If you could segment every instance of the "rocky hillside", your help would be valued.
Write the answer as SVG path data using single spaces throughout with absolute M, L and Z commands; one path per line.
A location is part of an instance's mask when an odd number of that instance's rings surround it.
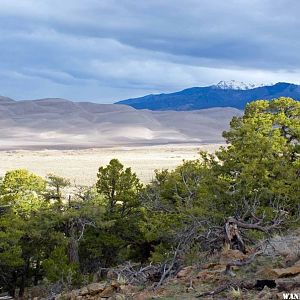
M 176 299 L 180 300 L 205 299 L 242 299 L 247 300 L 260 299 L 267 300 L 284 299 L 283 294 L 294 293 L 299 293 L 300 287 L 300 255 L 299 251 L 300 237 L 300 228 L 283 237 L 276 236 L 267 241 L 262 242 L 259 246 L 260 252 L 254 247 L 248 248 L 246 255 L 237 250 L 225 249 L 221 252 L 213 255 L 203 255 L 198 264 L 181 268 L 175 277 L 169 279 L 163 286 L 156 288 L 155 276 L 151 273 L 151 268 L 143 268 L 128 264 L 112 270 L 106 273 L 106 280 L 97 281 L 97 276 L 94 277 L 95 282 L 78 289 L 67 292 L 62 292 L 53 296 L 56 300 L 70 299 L 79 300 L 102 299 L 118 300 L 133 299 L 139 300 L 154 299 Z M 29 289 L 27 298 L 42 299 L 47 298 L 47 291 L 41 287 Z M 144 276 L 148 276 L 149 280 L 147 285 L 133 284 Z M 227 264 L 232 264 L 233 271 L 229 273 L 225 272 Z M 132 275 L 128 277 L 123 275 L 127 273 Z M 285 298 L 289 300 L 298 298 Z M 133 269 L 137 270 L 134 275 Z M 136 280 L 132 280 L 135 276 Z

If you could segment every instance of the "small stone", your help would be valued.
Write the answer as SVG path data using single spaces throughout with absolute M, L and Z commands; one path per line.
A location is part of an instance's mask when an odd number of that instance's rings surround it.
M 106 283 L 92 283 L 88 285 L 87 288 L 89 294 L 93 295 L 97 294 L 101 292 L 105 289 L 106 285 Z
M 107 298 L 112 297 L 115 293 L 116 289 L 112 286 L 109 286 L 107 287 L 101 292 L 100 297 L 105 298 Z
M 130 284 L 126 285 L 120 285 L 120 290 L 123 294 L 127 294 L 136 293 L 140 290 L 139 289 L 137 286 L 134 286 Z
M 89 294 L 89 289 L 88 291 L 87 287 L 84 287 L 80 289 L 79 295 L 84 296 L 88 294 Z
M 279 278 L 285 277 L 294 276 L 298 274 L 300 274 L 300 263 L 296 263 L 296 264 L 290 267 L 286 268 L 276 269 L 272 269 Z
M 115 280 L 113 280 L 111 284 L 111 286 L 117 289 L 121 288 L 120 287 L 120 284 Z
M 80 290 L 78 289 L 76 290 L 72 290 L 71 293 L 71 299 L 74 300 L 76 299 L 79 294 Z
M 273 271 L 275 270 L 269 267 L 263 267 L 263 268 L 257 271 L 256 274 L 257 277 L 262 278 L 274 279 L 278 278 L 278 274 L 275 274 L 277 273 Z

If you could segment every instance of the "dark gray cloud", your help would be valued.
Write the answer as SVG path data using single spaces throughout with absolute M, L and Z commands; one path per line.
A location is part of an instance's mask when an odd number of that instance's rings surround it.
M 297 15 L 300 10 L 300 1 L 294 0 L 164 0 L 137 1 L 133 0 L 42 0 L 2 0 L 0 7 L 0 94 L 18 98 L 63 97 L 79 100 L 90 100 L 105 102 L 151 93 L 166 92 L 188 87 L 212 84 L 218 81 L 233 79 L 254 83 L 265 82 L 287 81 L 299 83 L 300 73 L 300 20 Z

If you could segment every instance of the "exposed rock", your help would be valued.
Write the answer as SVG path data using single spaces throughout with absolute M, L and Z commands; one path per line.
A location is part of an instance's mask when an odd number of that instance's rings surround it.
M 276 272 L 273 271 L 275 270 L 269 267 L 263 267 L 262 269 L 258 270 L 258 272 L 256 274 L 257 277 L 263 279 L 267 278 L 268 279 L 274 279 L 278 278 L 278 276 Z
M 106 285 L 106 283 L 92 283 L 90 284 L 86 287 L 88 291 L 88 292 L 90 295 L 94 295 L 99 293 L 103 291 L 105 289 Z
M 116 292 L 116 288 L 112 286 L 107 286 L 100 294 L 99 296 L 102 298 L 108 298 L 112 297 L 115 293 Z
M 293 266 L 293 267 L 278 269 L 273 269 L 273 270 L 279 279 L 280 278 L 285 277 L 294 276 L 298 274 L 300 274 L 300 266 Z
M 72 290 L 71 292 L 66 295 L 66 298 L 70 300 L 76 300 L 79 295 L 79 290 Z
M 258 260 L 254 266 L 243 268 L 251 259 L 252 255 L 256 253 L 257 249 L 254 249 L 252 254 L 248 250 L 247 255 L 238 250 L 227 249 L 210 257 L 211 261 L 201 266 L 200 272 L 195 272 L 200 266 L 188 266 L 181 269 L 175 277 L 171 278 L 165 286 L 158 290 L 142 289 L 137 285 L 134 286 L 112 278 L 107 283 L 95 283 L 68 294 L 63 294 L 59 299 L 80 300 L 120 300 L 131 299 L 142 300 L 160 298 L 166 297 L 175 299 L 193 299 L 197 293 L 202 292 L 200 295 L 207 295 L 207 293 L 215 292 L 217 297 L 225 297 L 217 299 L 259 299 L 263 300 L 278 299 L 282 299 L 282 292 L 292 293 L 299 291 L 300 285 L 300 269 L 299 252 L 283 252 L 281 248 L 281 239 L 277 246 L 281 251 L 276 253 L 269 251 L 273 256 L 268 253 L 264 252 L 262 257 Z M 231 278 L 225 271 L 230 264 L 232 270 L 239 270 L 235 278 Z M 115 277 L 116 272 L 110 276 Z M 286 266 L 288 261 L 290 265 Z
M 125 300 L 126 298 L 126 296 L 122 294 L 116 294 L 113 298 L 113 300 Z
M 79 292 L 79 295 L 84 296 L 88 294 L 89 294 L 89 289 L 88 291 L 87 287 L 82 287 Z
M 122 285 L 120 285 L 120 291 L 124 294 L 128 294 L 137 293 L 139 289 L 138 288 L 137 286 L 134 286 L 130 284 L 126 285 L 128 284 L 124 285 L 126 284 Z
M 271 269 L 273 268 L 263 268 L 263 269 L 258 271 L 257 274 L 259 277 L 264 278 L 274 279 L 278 278 L 291 277 L 300 274 L 300 266 L 291 266 L 293 267 L 283 268 L 277 268 Z
M 119 289 L 120 288 L 120 284 L 116 281 L 112 281 L 110 285 L 116 289 Z

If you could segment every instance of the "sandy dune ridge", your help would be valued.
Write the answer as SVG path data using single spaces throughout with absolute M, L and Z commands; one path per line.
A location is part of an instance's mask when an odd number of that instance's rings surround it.
M 4 175 L 6 171 L 19 168 L 24 168 L 42 176 L 52 173 L 71 179 L 73 185 L 90 185 L 95 183 L 97 171 L 100 165 L 105 165 L 113 158 L 118 158 L 126 166 L 131 166 L 143 182 L 148 182 L 153 178 L 154 170 L 166 168 L 173 169 L 184 160 L 197 158 L 200 148 L 213 151 L 223 142 L 222 131 L 228 129 L 230 121 L 234 115 L 241 115 L 241 111 L 230 108 L 217 108 L 195 111 L 162 111 L 136 110 L 126 105 L 98 104 L 86 102 L 73 102 L 62 99 L 49 99 L 21 101 L 16 101 L 0 96 L 0 176 Z
M 150 145 L 182 143 L 218 143 L 223 141 L 221 135 L 223 130 L 227 129 L 231 118 L 235 115 L 240 115 L 241 111 L 231 108 L 215 108 L 196 111 L 187 111 L 183 112 L 138 110 L 125 105 L 107 104 L 100 104 L 85 102 L 73 102 L 62 99 L 49 99 L 21 101 L 17 101 L 1 97 L 0 102 L 0 149 L 8 150 L 13 149 L 65 149 L 138 145 Z

